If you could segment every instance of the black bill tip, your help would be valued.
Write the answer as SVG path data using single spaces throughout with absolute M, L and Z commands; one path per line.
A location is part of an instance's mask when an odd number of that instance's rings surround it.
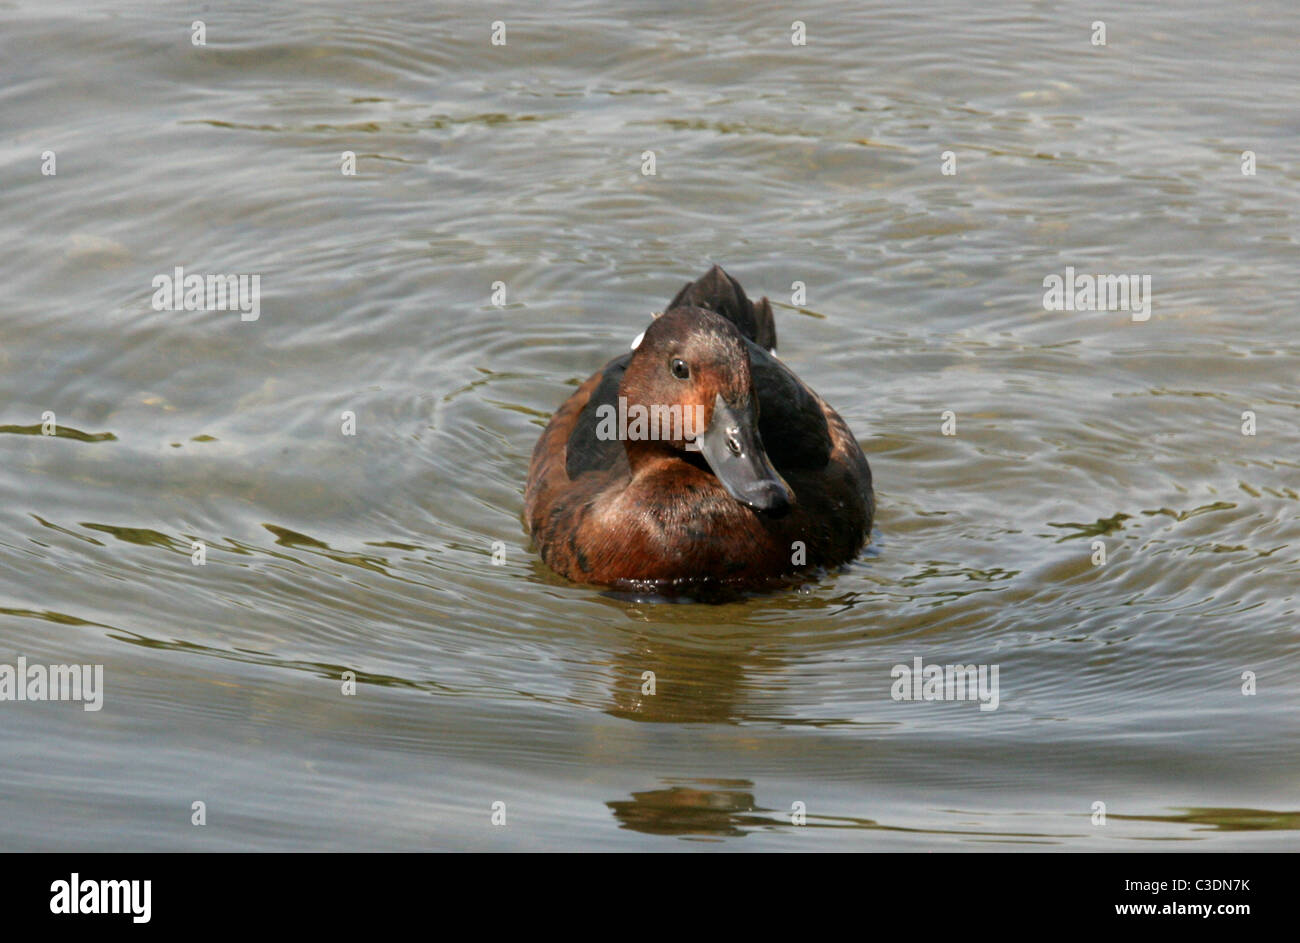
M 755 483 L 741 491 L 741 500 L 749 507 L 774 518 L 784 517 L 790 511 L 793 501 L 793 497 L 788 487 L 778 480 L 763 480 Z

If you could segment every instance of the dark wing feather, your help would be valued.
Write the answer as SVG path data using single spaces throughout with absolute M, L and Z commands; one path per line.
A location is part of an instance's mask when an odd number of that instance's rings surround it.
M 829 462 L 832 449 L 831 433 L 821 401 L 786 366 L 758 345 L 747 341 L 752 376 L 759 402 L 759 431 L 766 450 L 778 470 L 790 468 L 822 468 Z
M 596 436 L 598 421 L 597 411 L 601 405 L 609 405 L 617 409 L 618 391 L 627 365 L 633 355 L 630 351 L 611 361 L 603 368 L 601 380 L 591 395 L 579 416 L 567 444 L 566 459 L 566 471 L 571 481 L 583 472 L 609 469 L 625 457 L 624 444 L 616 439 L 602 440 Z

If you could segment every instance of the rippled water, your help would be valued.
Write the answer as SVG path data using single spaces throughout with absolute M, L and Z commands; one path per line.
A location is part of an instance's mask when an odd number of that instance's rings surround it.
M 101 5 L 20 0 L 0 6 L 0 661 L 104 665 L 104 705 L 0 702 L 0 846 L 7 849 L 694 848 L 777 849 L 1290 848 L 1300 827 L 1297 602 L 1300 562 L 1297 228 L 1300 21 L 1290 3 L 966 4 L 686 4 L 349 4 Z M 563 582 L 540 565 L 520 522 L 529 451 L 552 409 L 714 260 L 776 306 L 783 358 L 844 415 L 872 460 L 880 506 L 872 546 L 846 570 L 795 591 L 714 607 L 634 602 Z M 1069 266 L 1081 272 L 1150 274 L 1154 299 L 1149 322 L 1115 311 L 1044 311 L 1042 279 Z M 1000 706 L 893 700 L 891 667 L 914 660 L 999 666 Z M 260 275 L 261 313 L 153 310 L 151 279 L 173 270 Z M 790 43 L 794 14 L 807 24 L 807 46 Z M 492 19 L 506 22 L 506 46 L 491 45 Z M 193 802 L 206 802 L 207 826 L 191 825 Z

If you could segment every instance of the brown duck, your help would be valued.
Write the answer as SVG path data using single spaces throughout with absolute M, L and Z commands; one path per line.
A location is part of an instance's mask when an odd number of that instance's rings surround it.
M 851 561 L 865 543 L 875 511 L 871 472 L 860 446 L 840 416 L 775 357 L 776 335 L 772 310 L 766 298 L 753 305 L 736 281 L 716 265 L 700 279 L 684 286 L 633 347 L 595 373 L 554 414 L 534 448 L 525 496 L 526 523 L 546 564 L 568 579 L 634 591 L 698 597 L 769 587 Z

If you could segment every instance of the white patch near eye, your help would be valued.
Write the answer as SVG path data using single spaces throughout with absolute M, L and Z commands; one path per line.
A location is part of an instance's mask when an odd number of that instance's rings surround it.
M 768 352 L 774 358 L 779 360 L 780 359 L 777 353 L 776 348 L 770 348 Z
M 638 348 L 644 337 L 645 333 L 644 331 L 636 336 L 631 345 L 631 349 L 634 350 Z

